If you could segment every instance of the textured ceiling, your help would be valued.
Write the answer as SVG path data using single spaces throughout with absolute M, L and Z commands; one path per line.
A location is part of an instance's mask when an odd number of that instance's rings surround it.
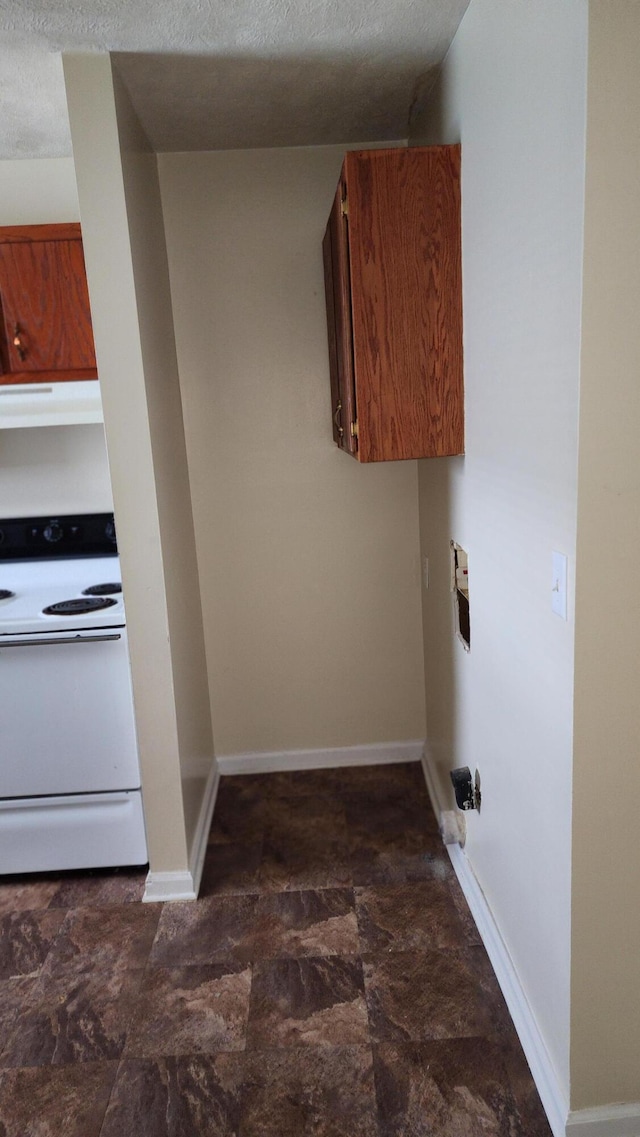
M 60 51 L 112 51 L 149 138 L 157 150 L 233 148 L 377 140 L 406 137 L 411 106 L 428 81 L 429 72 L 443 58 L 470 0 L 282 0 L 0 0 L 0 157 L 60 156 L 71 153 Z

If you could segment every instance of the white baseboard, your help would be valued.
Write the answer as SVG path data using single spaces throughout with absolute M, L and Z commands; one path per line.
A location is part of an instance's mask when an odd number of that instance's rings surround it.
M 149 872 L 146 879 L 145 890 L 142 900 L 146 903 L 189 900 L 196 900 L 196 892 L 194 888 L 193 876 L 189 870 L 182 871 Z
M 189 869 L 183 871 L 149 872 L 146 879 L 143 902 L 148 903 L 193 900 L 197 899 L 202 874 L 208 839 L 220 778 L 219 771 L 215 763 L 212 764 L 207 780 L 189 856 Z
M 582 1137 L 582 1130 L 566 1128 L 568 1103 L 534 1016 L 528 1002 L 512 960 L 494 918 L 493 914 L 465 853 L 458 844 L 446 846 L 453 866 L 492 965 L 529 1065 L 554 1137 L 566 1137 L 570 1131 L 572 1137 Z M 421 759 L 427 788 L 435 814 L 439 818 L 441 811 L 450 807 L 442 798 L 426 745 Z M 605 1137 L 605 1131 L 584 1130 L 584 1137 Z M 606 1137 L 617 1137 L 618 1130 L 606 1130 Z M 631 1137 L 632 1131 L 620 1130 L 620 1137 Z
M 510 956 L 487 901 L 463 849 L 454 843 L 446 848 L 491 962 L 528 1062 L 554 1137 L 640 1137 L 640 1103 L 608 1106 L 569 1112 L 567 1100 Z M 426 744 L 422 756 L 422 766 L 431 803 L 437 818 L 449 806 L 443 796 Z
M 540 1031 L 521 984 L 514 965 L 486 899 L 464 851 L 457 845 L 449 845 L 447 850 L 500 986 L 527 1060 L 554 1137 L 565 1137 L 568 1103 Z
M 220 780 L 220 775 L 217 763 L 213 761 L 208 777 L 189 856 L 189 867 L 192 878 L 195 895 L 199 892 L 211 823 Z
M 339 748 L 298 750 L 267 752 L 253 752 L 217 756 L 218 769 L 222 775 L 234 775 L 281 772 L 419 761 L 423 750 L 423 740 L 410 740 L 391 743 L 376 743 Z
M 624 1105 L 613 1105 L 576 1111 L 572 1111 L 569 1115 L 566 1128 L 566 1137 L 640 1137 L 640 1102 Z
M 428 793 L 433 811 L 437 820 L 439 820 L 441 812 L 450 808 L 449 804 L 444 802 L 434 769 L 429 755 L 428 744 L 424 743 L 421 752 L 421 758 L 422 768 Z

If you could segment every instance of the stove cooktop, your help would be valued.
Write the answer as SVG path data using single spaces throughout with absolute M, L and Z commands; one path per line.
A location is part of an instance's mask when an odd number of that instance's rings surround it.
M 125 625 L 125 618 L 113 513 L 66 515 L 0 520 L 0 636 L 81 630 Z
M 107 557 L 48 560 L 0 562 L 0 594 L 9 593 L 5 599 L 0 599 L 0 636 L 103 628 L 125 625 L 124 604 L 119 577 L 119 560 L 116 554 Z M 119 591 L 95 596 L 84 592 L 96 587 L 103 588 L 102 582 Z

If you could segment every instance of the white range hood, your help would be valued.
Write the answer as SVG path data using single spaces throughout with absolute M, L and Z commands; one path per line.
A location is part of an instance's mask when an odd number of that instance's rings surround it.
M 51 426 L 92 423 L 101 423 L 103 419 L 99 380 L 83 380 L 83 381 L 17 385 L 11 384 L 0 386 L 0 429 L 7 428 Z

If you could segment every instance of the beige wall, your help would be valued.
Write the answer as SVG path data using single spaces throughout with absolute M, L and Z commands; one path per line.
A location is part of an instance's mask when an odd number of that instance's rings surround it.
M 214 759 L 200 592 L 176 350 L 166 248 L 156 156 L 147 149 L 125 88 L 116 75 L 114 83 L 139 323 L 155 485 L 155 500 L 158 516 L 171 657 L 171 664 L 187 842 L 190 849 L 206 782 Z
M 613 4 L 597 0 L 589 5 L 589 69 L 578 517 L 573 855 L 573 927 L 571 1083 L 573 1108 L 640 1100 L 640 855 L 635 837 L 636 807 L 640 797 L 640 703 L 638 697 L 638 643 L 640 639 L 640 609 L 635 592 L 635 567 L 640 559 L 640 383 L 640 260 L 637 253 L 640 224 L 640 139 L 634 125 L 640 117 L 640 72 L 638 66 L 640 4 L 626 0 Z
M 415 462 L 360 466 L 332 443 L 321 242 L 341 163 L 344 147 L 261 151 L 159 155 L 159 163 L 198 550 L 217 753 L 319 748 L 424 737 L 424 703 Z
M 0 430 L 0 517 L 26 517 L 38 515 L 111 511 L 112 499 L 103 428 L 98 424 L 88 425 Z
M 79 208 L 73 158 L 7 160 L 0 162 L 0 225 L 48 224 L 77 221 L 79 217 Z
M 462 143 L 464 330 L 467 447 L 465 458 L 419 464 L 422 551 L 430 560 L 430 588 L 423 594 L 428 740 L 443 797 L 450 794 L 447 771 L 458 764 L 480 769 L 483 811 L 468 816 L 466 856 L 485 894 L 551 1058 L 562 1094 L 569 1100 L 569 1029 L 573 640 L 572 587 L 567 623 L 551 610 L 551 555 L 554 548 L 568 555 L 572 580 L 576 537 L 577 448 L 587 24 L 583 0 L 516 5 L 506 0 L 472 0 L 442 70 L 432 103 L 411 142 Z M 457 541 L 469 554 L 471 652 L 454 639 L 449 584 L 449 539 Z
M 214 761 L 198 583 L 162 219 L 155 160 L 107 56 L 66 56 L 65 71 L 98 362 L 101 378 L 125 594 L 151 873 L 186 872 L 206 774 Z
M 101 424 L 66 427 L 0 430 L 0 516 L 31 516 L 50 513 L 107 511 L 113 508 L 103 430 Z M 78 220 L 79 212 L 73 159 L 39 159 L 0 162 L 0 226 L 54 223 Z

